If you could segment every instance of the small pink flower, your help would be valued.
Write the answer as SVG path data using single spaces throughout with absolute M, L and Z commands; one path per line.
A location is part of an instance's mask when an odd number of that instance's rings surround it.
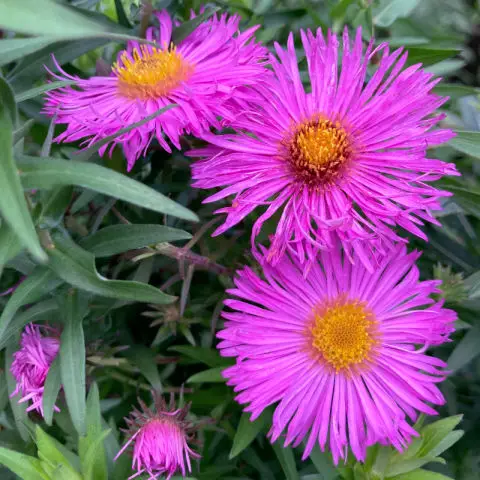
M 99 150 L 101 156 L 108 150 L 110 155 L 116 145 L 120 145 L 125 153 L 129 171 L 140 156 L 145 155 L 152 140 L 156 138 L 163 149 L 171 153 L 171 144 L 180 150 L 180 138 L 184 133 L 199 136 L 213 127 L 220 128 L 220 118 L 229 122 L 234 119 L 250 97 L 248 89 L 269 74 L 265 66 L 267 50 L 254 41 L 254 32 L 259 27 L 252 27 L 243 32 L 239 31 L 240 16 L 216 15 L 201 24 L 185 38 L 174 45 L 172 36 L 174 23 L 166 10 L 154 13 L 159 25 L 146 30 L 146 39 L 158 46 L 130 41 L 119 54 L 110 74 L 83 79 L 68 74 L 56 63 L 59 74 L 51 73 L 56 80 L 73 80 L 77 84 L 46 92 L 45 114 L 55 116 L 55 123 L 66 125 L 66 129 L 55 140 L 59 142 L 72 142 L 80 140 L 85 148 L 123 128 L 139 121 L 159 110 L 173 104 L 177 106 L 143 125 L 117 137 Z
M 193 427 L 190 423 L 185 421 L 189 407 L 188 405 L 180 409 L 175 409 L 172 395 L 168 408 L 162 396 L 154 396 L 155 409 L 150 410 L 145 403 L 139 400 L 142 411 L 134 409 L 130 417 L 125 419 L 129 428 L 125 431 L 129 434 L 130 438 L 114 459 L 119 457 L 133 442 L 133 457 L 132 468 L 137 472 L 128 479 L 136 478 L 143 473 L 148 473 L 150 480 L 155 480 L 161 475 L 165 475 L 168 480 L 178 471 L 184 476 L 191 471 L 191 463 L 190 458 L 200 458 L 199 454 L 190 449 L 187 442 L 192 438 Z
M 59 351 L 60 343 L 58 332 L 53 328 L 31 324 L 26 326 L 21 338 L 20 349 L 14 353 L 14 359 L 11 366 L 11 372 L 15 379 L 17 384 L 15 390 L 11 395 L 12 397 L 20 393 L 23 397 L 18 401 L 21 403 L 31 401 L 31 405 L 27 408 L 27 412 L 37 410 L 43 417 L 43 394 L 45 381 L 52 363 Z M 42 335 L 42 329 L 49 335 Z M 60 411 L 55 405 L 55 410 Z

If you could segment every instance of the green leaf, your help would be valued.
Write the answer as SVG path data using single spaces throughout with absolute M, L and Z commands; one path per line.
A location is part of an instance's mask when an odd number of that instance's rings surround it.
M 28 119 L 23 125 L 16 129 L 13 133 L 13 143 L 14 145 L 26 136 L 35 122 L 33 119 Z
M 449 146 L 459 151 L 468 155 L 476 158 L 480 158 L 480 132 L 472 131 L 457 131 L 455 137 L 449 141 Z
M 69 238 L 58 232 L 52 235 L 55 244 L 54 248 L 49 250 L 50 260 L 49 266 L 55 271 L 58 276 L 66 282 L 80 289 L 105 297 L 125 300 L 160 304 L 171 303 L 175 298 L 148 284 L 133 281 L 113 280 L 104 279 L 96 270 L 94 256 L 77 245 Z
M 110 435 L 111 430 L 105 430 L 95 437 L 85 453 L 85 461 L 86 469 L 84 472 L 84 480 L 108 480 L 108 473 L 106 469 L 105 458 L 103 443 L 106 437 Z M 99 451 L 103 451 L 102 464 L 99 468 Z M 98 469 L 102 467 L 102 471 Z
M 87 437 L 79 437 L 79 451 L 82 464 L 82 471 L 85 480 L 107 480 L 108 476 L 105 447 L 103 441 L 110 432 L 110 430 L 103 431 L 100 407 L 100 401 L 98 388 L 96 383 L 93 383 L 90 389 L 87 401 Z
M 56 402 L 61 385 L 60 370 L 60 361 L 58 355 L 52 363 L 49 369 L 47 377 L 44 386 L 43 398 L 42 401 L 44 413 L 43 417 L 48 426 L 52 425 L 55 401 Z
M 6 82 L 0 76 L 0 192 L 0 211 L 3 217 L 22 243 L 38 261 L 44 262 L 47 258 L 39 242 L 32 219 L 30 215 L 15 163 L 14 164 L 12 147 L 13 139 L 13 127 L 17 113 L 12 91 Z
M 275 442 L 272 447 L 281 465 L 286 477 L 286 480 L 299 480 L 299 475 L 296 466 L 294 455 L 292 449 L 288 447 L 283 447 L 279 442 Z
M 40 228 L 53 228 L 58 226 L 62 220 L 71 201 L 73 192 L 73 187 L 69 186 L 67 187 L 58 187 L 47 193 L 47 198 L 42 203 L 42 209 L 38 217 L 37 223 Z
M 187 381 L 187 383 L 225 383 L 226 379 L 222 376 L 222 372 L 224 369 L 224 367 L 217 367 L 200 372 L 190 377 Z
M 85 367 L 85 343 L 82 322 L 84 313 L 84 308 L 81 304 L 77 291 L 68 295 L 64 306 L 65 328 L 61 336 L 60 355 L 60 368 L 61 378 L 68 408 L 72 421 L 79 435 L 86 435 L 86 409 L 85 394 L 86 390 Z
M 433 46 L 428 45 L 424 46 L 414 46 L 408 47 L 408 60 L 409 64 L 421 63 L 425 66 L 432 65 L 439 62 L 454 56 L 458 54 L 461 51 L 459 49 L 451 48 L 440 48 Z
M 198 217 L 193 212 L 171 200 L 158 192 L 133 179 L 109 169 L 98 165 L 80 162 L 63 160 L 55 158 L 49 158 L 21 156 L 17 161 L 23 186 L 27 189 L 45 188 L 50 189 L 56 186 L 78 185 L 151 210 L 187 220 L 197 221 Z
M 439 473 L 434 472 L 420 469 L 414 471 L 393 477 L 389 477 L 388 480 L 453 480 L 449 477 L 447 477 Z
M 35 304 L 28 309 L 26 311 L 16 315 L 2 334 L 0 338 L 0 349 L 3 349 L 19 331 L 21 331 L 26 324 L 34 321 L 38 321 L 50 318 L 58 310 L 58 306 L 55 300 L 47 300 Z
M 461 421 L 463 417 L 462 415 L 456 415 L 436 421 L 424 427 L 421 432 L 423 442 L 422 446 L 417 454 L 417 457 L 437 455 L 443 452 L 436 453 L 438 445 L 449 435 Z
M 172 43 L 177 44 L 183 40 L 199 26 L 221 9 L 217 7 L 208 6 L 203 13 L 188 21 L 184 22 L 179 26 L 175 28 L 172 33 Z
M 230 460 L 237 456 L 249 446 L 263 429 L 267 422 L 270 416 L 270 412 L 266 410 L 254 421 L 250 421 L 250 414 L 246 412 L 242 413 L 234 438 L 232 448 L 229 455 Z
M 115 8 L 119 24 L 127 28 L 131 28 L 131 26 L 127 16 L 123 5 L 122 0 L 114 0 L 115 4 Z
M 149 115 L 141 120 L 119 130 L 113 134 L 102 139 L 92 145 L 85 150 L 76 155 L 76 160 L 80 162 L 84 162 L 88 160 L 103 146 L 107 145 L 118 137 L 135 129 L 153 120 L 164 113 L 169 110 L 177 107 L 177 104 L 171 103 Z
M 36 37 L 32 38 L 24 38 L 2 39 L 0 42 L 0 67 L 13 61 L 39 50 L 52 42 L 52 37 Z
M 444 60 L 433 65 L 427 66 L 425 69 L 426 72 L 432 73 L 438 76 L 446 76 L 451 74 L 463 68 L 466 64 L 465 60 L 457 59 L 453 59 L 449 60 Z
M 338 478 L 338 473 L 334 466 L 330 456 L 326 453 L 321 451 L 318 445 L 314 445 L 316 446 L 313 448 L 309 457 L 312 462 L 315 466 L 317 470 L 321 477 L 322 478 L 318 480 L 334 480 Z
M 162 384 L 158 370 L 154 352 L 149 348 L 139 345 L 134 345 L 125 351 L 124 355 L 136 366 L 149 382 L 156 391 L 161 392 L 162 390 Z
M 457 371 L 465 366 L 480 354 L 480 329 L 477 327 L 472 327 L 464 336 L 460 342 L 456 346 L 448 359 L 448 368 L 453 372 Z
M 13 353 L 19 348 L 17 344 L 11 344 L 7 345 L 5 353 L 5 374 L 8 388 L 10 405 L 14 418 L 17 429 L 22 438 L 26 443 L 30 438 L 30 432 L 32 428 L 32 424 L 26 413 L 27 403 L 18 403 L 21 397 L 20 393 L 12 397 L 11 396 L 16 387 L 16 381 L 11 372 L 11 365 L 13 361 Z
M 378 8 L 376 9 L 373 20 L 374 24 L 380 27 L 388 27 L 394 23 L 399 18 L 403 18 L 408 17 L 415 8 L 419 2 L 419 0 L 382 0 Z
M 17 475 L 23 480 L 51 480 L 49 478 L 42 468 L 40 460 L 36 458 L 29 456 L 4 448 L 0 447 L 0 463 L 9 469 Z
M 203 363 L 211 367 L 217 367 L 222 366 L 224 367 L 229 365 L 228 360 L 221 357 L 216 350 L 210 348 L 189 346 L 188 345 L 182 346 L 173 346 L 169 348 L 169 349 L 180 353 L 186 355 L 186 356 Z
M 38 266 L 16 289 L 10 298 L 0 317 L 0 341 L 3 341 L 6 330 L 10 322 L 20 307 L 26 304 L 35 302 L 48 292 L 57 286 L 58 282 L 54 273 L 46 267 Z
M 30 35 L 45 35 L 65 38 L 101 36 L 112 32 L 121 34 L 129 32 L 117 24 L 108 20 L 106 16 L 99 16 L 89 15 L 87 11 L 81 10 L 53 0 L 3 0 L 0 4 L 0 25 L 5 29 L 24 33 Z
M 429 456 L 430 457 L 415 458 L 407 460 L 397 462 L 392 465 L 387 469 L 386 474 L 386 478 L 390 478 L 393 477 L 416 470 L 425 465 L 435 460 L 435 457 Z
M 438 95 L 443 96 L 447 96 L 451 98 L 449 99 L 455 100 L 465 96 L 476 95 L 480 94 L 480 89 L 478 88 L 460 84 L 455 84 L 441 83 L 434 87 L 433 92 Z
M 7 262 L 17 255 L 21 251 L 22 247 L 18 240 L 18 238 L 13 231 L 7 224 L 4 223 L 0 225 L 0 277 L 1 277 L 3 269 Z
M 41 86 L 30 89 L 22 92 L 15 95 L 15 99 L 17 103 L 22 102 L 29 99 L 34 98 L 47 92 L 58 88 L 70 85 L 76 84 L 78 82 L 71 80 L 65 81 L 57 81 L 48 83 Z
M 56 440 L 48 435 L 37 425 L 35 430 L 36 442 L 39 458 L 42 462 L 46 462 L 51 468 L 56 469 L 61 468 L 66 474 L 68 470 L 68 478 L 72 480 L 82 480 L 82 478 L 70 463 L 66 456 L 58 449 Z
M 87 250 L 91 252 L 97 257 L 105 257 L 115 255 L 130 250 L 136 249 L 163 242 L 169 242 L 177 240 L 187 240 L 191 238 L 190 234 L 182 230 L 155 224 L 120 224 L 106 227 L 81 241 L 80 245 Z
M 105 39 L 87 39 L 72 41 L 59 41 L 55 37 L 55 43 L 46 46 L 39 51 L 23 57 L 16 65 L 14 69 L 8 73 L 8 79 L 16 90 L 21 89 L 25 90 L 33 85 L 36 79 L 44 76 L 47 68 L 54 72 L 59 71 L 52 60 L 52 53 L 60 66 L 67 63 L 88 52 L 104 45 L 108 41 Z

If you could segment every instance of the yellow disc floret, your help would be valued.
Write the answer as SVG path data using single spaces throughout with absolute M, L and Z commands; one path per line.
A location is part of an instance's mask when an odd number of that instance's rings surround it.
M 363 363 L 371 358 L 372 349 L 376 343 L 376 329 L 377 323 L 373 315 L 363 302 L 340 299 L 326 304 L 314 310 L 314 319 L 311 331 L 313 347 L 320 353 L 323 360 L 337 372 Z
M 189 78 L 192 72 L 193 68 L 176 50 L 173 46 L 169 49 L 163 50 L 142 45 L 139 50 L 135 47 L 130 55 L 125 51 L 121 56 L 120 61 L 114 64 L 113 69 L 118 78 L 120 94 L 129 98 L 146 100 L 161 97 L 167 94 L 181 83 Z
M 340 123 L 319 117 L 302 123 L 296 126 L 293 133 L 284 144 L 287 148 L 287 158 L 296 176 L 309 186 L 325 185 L 333 182 L 342 172 L 352 153 L 351 145 L 347 133 Z

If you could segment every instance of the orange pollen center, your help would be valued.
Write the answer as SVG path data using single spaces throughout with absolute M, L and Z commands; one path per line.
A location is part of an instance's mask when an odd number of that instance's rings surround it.
M 321 355 L 324 361 L 338 372 L 360 364 L 370 359 L 373 347 L 378 343 L 377 322 L 372 314 L 362 302 L 341 299 L 315 309 L 314 314 L 314 321 L 311 330 L 312 345 Z
M 288 160 L 297 177 L 306 184 L 310 186 L 324 185 L 333 183 L 342 172 L 352 153 L 352 148 L 347 133 L 339 122 L 335 122 L 319 117 L 297 125 L 293 134 L 286 143 Z
M 121 61 L 114 64 L 113 69 L 119 80 L 119 90 L 120 94 L 129 98 L 147 100 L 161 97 L 167 94 L 181 83 L 189 78 L 194 68 L 172 46 L 168 49 L 163 50 L 155 48 L 148 49 L 144 44 L 139 49 L 134 48 L 130 57 L 125 51 L 121 57 Z

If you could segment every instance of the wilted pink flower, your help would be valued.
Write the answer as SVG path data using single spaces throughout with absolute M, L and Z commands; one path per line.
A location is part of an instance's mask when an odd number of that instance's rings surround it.
M 445 117 L 434 112 L 447 100 L 431 92 L 439 80 L 421 69 L 419 64 L 404 69 L 408 54 L 399 49 L 391 53 L 386 42 L 374 48 L 373 39 L 364 53 L 360 28 L 353 43 L 345 29 L 341 50 L 336 34 L 329 32 L 325 39 L 319 29 L 316 36 L 309 31 L 301 34 L 307 62 L 311 89 L 304 89 L 297 62 L 293 37 L 289 37 L 286 52 L 277 43 L 275 47 L 279 60 L 272 54 L 271 61 L 275 73 L 257 106 L 242 114 L 231 126 L 238 131 L 233 134 L 216 135 L 208 133 L 203 136 L 211 145 L 189 152 L 190 156 L 203 159 L 193 164 L 194 187 L 207 189 L 222 188 L 205 201 L 214 202 L 233 196 L 231 204 L 216 211 L 228 214 L 225 221 L 214 233 L 218 235 L 235 225 L 258 207 L 267 209 L 255 222 L 252 233 L 252 244 L 266 221 L 276 214 L 276 230 L 269 248 L 268 259 L 275 263 L 287 250 L 302 262 L 309 259 L 313 262 L 318 251 L 333 249 L 339 239 L 349 258 L 354 255 L 372 269 L 369 258 L 372 251 L 383 252 L 402 239 L 395 230 L 396 225 L 426 240 L 421 228 L 424 221 L 439 224 L 431 212 L 440 209 L 439 198 L 451 195 L 428 184 L 446 175 L 458 175 L 455 166 L 426 156 L 427 149 L 447 141 L 453 136 L 453 131 L 433 128 Z M 370 77 L 367 68 L 374 57 L 380 59 Z
M 440 405 L 445 401 L 436 384 L 444 379 L 446 363 L 425 353 L 428 347 L 447 342 L 457 315 L 429 297 L 438 291 L 439 281 L 419 281 L 419 272 L 415 264 L 418 253 L 407 254 L 405 246 L 399 246 L 386 257 L 377 259 L 378 268 L 371 274 L 360 261 L 352 265 L 337 248 L 327 254 L 322 252 L 305 277 L 301 264 L 286 254 L 274 267 L 260 255 L 265 281 L 248 267 L 239 272 L 235 280 L 235 288 L 228 292 L 239 299 L 229 299 L 224 302 L 234 312 L 224 312 L 225 328 L 217 334 L 222 340 L 218 346 L 223 356 L 236 357 L 236 364 L 222 372 L 237 393 L 236 401 L 248 405 L 244 410 L 252 413 L 251 420 L 256 419 L 269 405 L 276 404 L 269 436 L 274 443 L 285 431 L 284 444 L 297 446 L 305 439 L 304 459 L 317 443 L 323 451 L 328 443 L 335 463 L 346 456 L 350 448 L 357 460 L 364 461 L 367 447 L 378 442 L 403 451 L 417 432 L 409 425 L 416 420 L 418 411 L 427 414 L 437 413 L 429 404 Z
M 197 459 L 201 456 L 189 448 L 188 443 L 192 438 L 193 426 L 185 419 L 189 410 L 189 405 L 176 410 L 172 396 L 168 407 L 161 396 L 155 395 L 155 407 L 152 411 L 140 399 L 139 401 L 142 411 L 134 409 L 130 417 L 125 420 L 129 428 L 127 432 L 130 438 L 115 458 L 122 454 L 125 449 L 133 444 L 133 459 L 132 468 L 137 472 L 129 478 L 134 478 L 144 473 L 148 474 L 150 480 L 156 479 L 161 475 L 165 475 L 168 480 L 176 473 L 180 472 L 184 476 L 191 471 L 191 458 Z
M 19 394 L 22 396 L 18 403 L 31 401 L 31 405 L 27 409 L 27 411 L 36 410 L 43 416 L 43 399 L 44 385 L 51 365 L 58 353 L 60 346 L 59 333 L 50 327 L 28 324 L 22 334 L 20 344 L 20 349 L 14 353 L 14 359 L 11 366 L 11 372 L 15 379 L 17 384 L 15 389 L 11 396 Z M 54 407 L 56 411 L 60 410 L 56 407 Z
M 152 139 L 156 138 L 164 150 L 172 152 L 167 139 L 180 149 L 180 135 L 185 134 L 199 135 L 213 126 L 220 127 L 219 118 L 232 119 L 236 103 L 243 104 L 244 87 L 254 84 L 267 73 L 264 63 L 266 49 L 252 41 L 256 26 L 242 33 L 238 31 L 240 17 L 223 15 L 219 17 L 215 16 L 200 25 L 189 35 L 174 46 L 172 42 L 172 20 L 166 10 L 155 14 L 160 26 L 147 29 L 146 36 L 147 40 L 158 43 L 158 47 L 132 41 L 128 42 L 126 50 L 120 52 L 110 76 L 95 76 L 85 80 L 68 74 L 57 65 L 60 75 L 52 74 L 58 80 L 74 80 L 77 84 L 47 92 L 46 113 L 56 117 L 56 123 L 67 124 L 66 130 L 57 137 L 56 141 L 75 141 L 84 139 L 87 146 L 149 116 L 164 107 L 173 104 L 178 105 L 140 127 L 120 135 L 110 143 L 110 153 L 117 144 L 122 146 L 130 169 L 138 157 L 145 153 Z M 108 146 L 104 146 L 99 150 L 102 155 Z

